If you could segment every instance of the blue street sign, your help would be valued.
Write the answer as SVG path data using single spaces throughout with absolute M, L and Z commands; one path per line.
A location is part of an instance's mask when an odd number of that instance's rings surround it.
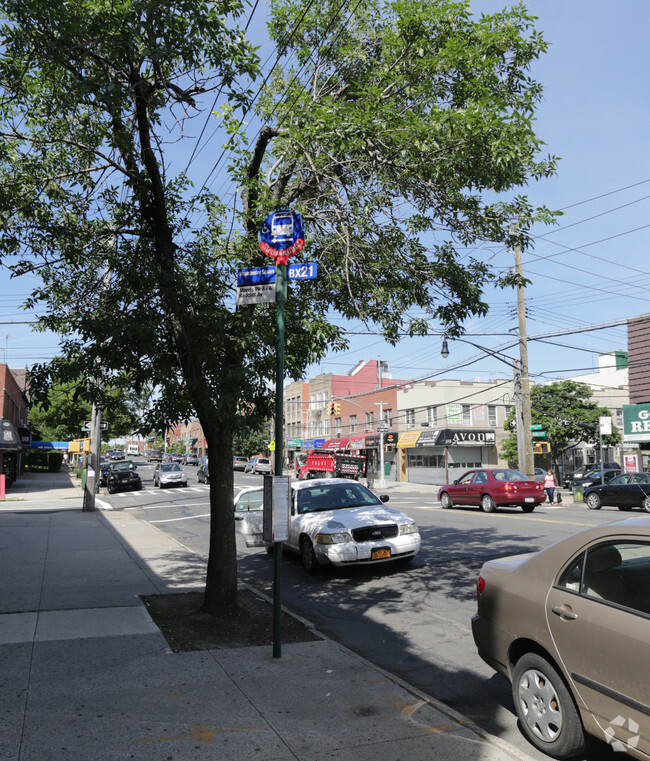
M 271 283 L 275 283 L 275 278 L 276 270 L 275 266 L 270 266 L 266 267 L 257 267 L 242 269 L 238 269 L 237 286 L 253 285 Z
M 287 274 L 288 280 L 317 279 L 317 263 L 311 263 L 299 264 L 295 263 L 288 265 Z
M 259 245 L 262 251 L 270 257 L 277 258 L 279 264 L 288 264 L 287 258 L 301 250 L 305 244 L 303 224 L 300 215 L 290 209 L 280 209 L 271 213 L 261 225 L 258 232 Z

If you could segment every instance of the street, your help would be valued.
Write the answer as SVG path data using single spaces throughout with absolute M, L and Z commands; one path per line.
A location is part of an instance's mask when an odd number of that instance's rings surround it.
M 440 509 L 433 487 L 389 484 L 390 504 L 417 519 L 422 537 L 422 550 L 408 569 L 389 565 L 369 568 L 327 569 L 315 578 L 306 576 L 297 557 L 283 553 L 282 599 L 287 608 L 313 622 L 317 629 L 375 663 L 435 697 L 535 759 L 546 759 L 519 734 L 508 683 L 479 659 L 471 634 L 470 619 L 475 610 L 475 582 L 483 562 L 492 558 L 533 551 L 587 527 L 629 517 L 617 509 L 587 510 L 581 505 L 539 506 L 534 513 L 525 514 L 519 509 L 503 509 L 489 515 L 474 508 Z M 144 491 L 99 496 L 102 503 L 128 511 L 163 530 L 207 560 L 209 521 L 208 487 L 196 482 L 196 469 L 188 466 L 189 487 L 155 490 L 150 479 L 153 466 L 141 465 Z M 247 549 L 238 536 L 239 579 L 272 596 L 273 561 L 264 549 Z M 262 476 L 235 473 L 236 489 L 261 483 Z M 611 749 L 601 745 L 587 757 L 591 761 L 611 758 Z

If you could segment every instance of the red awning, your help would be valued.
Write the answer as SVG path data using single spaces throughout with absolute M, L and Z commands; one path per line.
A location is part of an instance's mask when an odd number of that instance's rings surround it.
M 365 434 L 350 437 L 348 444 L 348 448 L 352 450 L 359 450 L 365 448 L 366 438 Z
M 333 450 L 346 449 L 348 445 L 349 438 L 345 437 L 347 438 L 331 439 L 326 441 L 321 448 L 328 450 Z

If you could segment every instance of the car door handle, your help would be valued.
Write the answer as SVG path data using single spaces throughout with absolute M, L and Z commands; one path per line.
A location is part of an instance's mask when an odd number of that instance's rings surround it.
M 558 606 L 552 606 L 552 612 L 557 615 L 564 620 L 574 620 L 578 618 L 578 615 L 572 611 L 572 610 L 569 606 L 562 605 Z

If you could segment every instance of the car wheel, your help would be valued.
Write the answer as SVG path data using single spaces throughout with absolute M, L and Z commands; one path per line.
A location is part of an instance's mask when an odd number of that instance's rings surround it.
M 308 575 L 315 575 L 318 570 L 318 565 L 311 541 L 306 537 L 301 540 L 300 547 L 300 552 L 303 568 Z
M 496 505 L 492 497 L 488 494 L 484 494 L 481 499 L 481 507 L 484 512 L 489 513 L 496 511 Z
M 449 494 L 445 492 L 440 496 L 441 508 L 446 509 L 453 507 L 453 503 Z
M 532 513 L 536 506 L 533 502 L 533 504 L 525 504 L 521 506 L 524 513 Z
M 642 505 L 644 510 L 648 512 L 650 512 L 650 495 L 649 495 L 645 497 Z
M 558 759 L 566 759 L 582 753 L 587 747 L 588 743 L 576 705 L 562 678 L 553 666 L 542 657 L 534 653 L 528 653 L 521 657 L 514 668 L 512 688 L 515 707 L 524 734 L 533 745 L 544 753 Z
M 592 510 L 597 510 L 601 509 L 602 505 L 602 501 L 597 493 L 589 493 L 586 500 L 588 508 Z
M 112 494 L 111 495 L 115 492 L 115 490 L 112 486 L 108 486 L 107 488 L 108 494 Z

